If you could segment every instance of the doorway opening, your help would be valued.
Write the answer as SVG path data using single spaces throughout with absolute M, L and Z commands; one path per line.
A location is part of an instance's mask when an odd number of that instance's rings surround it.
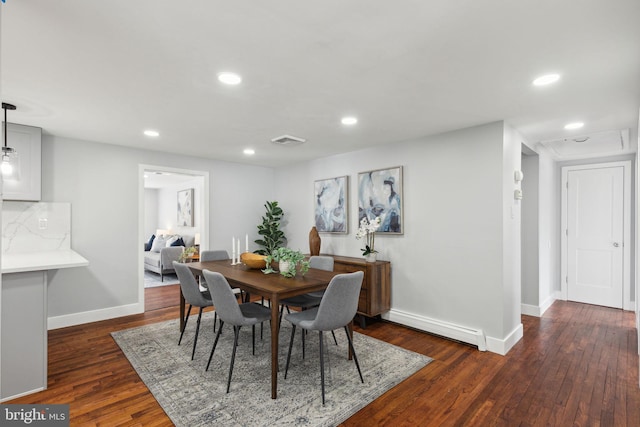
M 169 256 L 178 258 L 182 251 L 182 243 L 187 247 L 193 246 L 206 248 L 208 244 L 209 224 L 209 172 L 152 165 L 139 165 L 139 247 L 146 250 L 141 250 L 138 265 L 139 276 L 138 285 L 138 300 L 142 311 L 146 311 L 145 290 L 154 287 L 167 288 L 163 291 L 176 293 L 175 305 L 179 304 L 177 278 L 172 270 L 171 261 L 167 261 Z M 173 248 L 163 249 L 167 244 L 155 239 L 151 241 L 150 236 L 165 236 L 167 240 L 180 238 Z M 154 309 L 161 308 L 156 306 L 150 301 Z M 164 252 L 162 257 L 160 251 Z

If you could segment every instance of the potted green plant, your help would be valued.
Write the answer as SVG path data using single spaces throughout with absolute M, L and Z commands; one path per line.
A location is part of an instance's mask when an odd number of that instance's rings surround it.
M 184 248 L 180 255 L 179 260 L 180 262 L 184 262 L 188 259 L 192 257 L 197 251 L 196 247 L 193 246 Z
M 278 267 L 280 274 L 286 277 L 293 277 L 296 275 L 298 266 L 302 275 L 306 274 L 309 268 L 309 262 L 305 260 L 305 256 L 299 251 L 282 247 L 273 251 L 271 254 L 267 256 L 266 261 L 267 268 L 262 271 L 266 274 L 275 272 L 271 266 L 272 261 L 278 262 L 279 267 Z
M 286 238 L 284 233 L 280 228 L 280 222 L 284 214 L 283 210 L 278 206 L 278 202 L 276 201 L 271 202 L 267 201 L 264 206 L 266 210 L 265 214 L 262 218 L 262 224 L 257 225 L 258 233 L 263 238 L 253 241 L 258 245 L 263 247 L 255 251 L 255 253 L 263 255 L 269 255 L 274 251 L 283 245 Z

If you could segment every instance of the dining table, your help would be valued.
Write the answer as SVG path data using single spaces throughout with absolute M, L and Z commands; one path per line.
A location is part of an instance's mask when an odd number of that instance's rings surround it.
M 265 274 L 259 269 L 250 268 L 243 264 L 233 263 L 229 260 L 194 262 L 187 264 L 195 276 L 201 276 L 204 270 L 214 271 L 223 275 L 232 287 L 237 287 L 249 295 L 256 295 L 270 300 L 271 316 L 271 395 L 272 399 L 277 399 L 278 350 L 279 346 L 279 311 L 280 303 L 283 299 L 325 289 L 331 280 L 338 272 L 310 268 L 303 276 L 299 271 L 295 277 L 286 277 L 280 274 Z M 181 329 L 183 329 L 185 300 L 181 292 L 180 303 Z

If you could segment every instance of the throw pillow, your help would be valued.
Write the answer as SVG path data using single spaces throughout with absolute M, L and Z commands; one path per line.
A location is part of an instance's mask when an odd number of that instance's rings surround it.
M 181 237 L 177 235 L 171 235 L 173 236 L 168 236 L 166 242 L 165 241 L 165 246 L 168 247 L 173 246 L 173 243 L 179 239 Z
M 186 246 L 182 238 L 183 237 L 180 237 L 172 243 L 171 246 Z
M 152 247 L 155 237 L 155 236 L 153 233 L 149 240 L 145 245 L 145 251 L 150 251 Z
M 151 248 L 151 252 L 159 252 L 162 248 L 166 247 L 166 240 L 164 236 L 157 236 L 154 240 L 154 241 Z

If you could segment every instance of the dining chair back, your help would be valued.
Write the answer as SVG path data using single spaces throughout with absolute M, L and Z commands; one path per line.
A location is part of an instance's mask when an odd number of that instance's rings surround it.
M 200 262 L 213 261 L 224 260 L 229 259 L 228 251 L 224 250 L 204 250 L 200 252 Z
M 251 303 L 247 303 L 239 304 L 228 282 L 224 276 L 218 272 L 214 272 L 204 269 L 203 274 L 209 286 L 213 302 L 220 319 L 220 323 L 206 368 L 208 370 L 216 348 L 224 324 L 229 323 L 234 327 L 234 340 L 227 384 L 227 393 L 229 392 L 239 334 L 240 330 L 242 326 L 252 326 L 252 351 L 255 355 L 255 324 L 271 319 L 271 310 L 259 304 Z
M 347 338 L 361 381 L 364 382 L 351 337 L 347 327 L 355 316 L 364 275 L 362 271 L 351 273 L 335 275 L 327 287 L 319 306 L 308 310 L 287 314 L 285 318 L 292 323 L 292 330 L 285 371 L 285 380 L 287 375 L 296 327 L 298 326 L 304 330 L 319 331 L 319 346 L 321 377 L 322 403 L 325 404 L 324 365 L 323 342 L 323 331 L 332 331 L 339 328 L 344 328 Z
M 225 250 L 204 250 L 200 252 L 200 262 L 228 260 L 229 258 L 229 253 Z M 243 297 L 242 293 L 240 289 L 234 288 L 234 293 L 242 299 Z M 217 314 L 217 310 L 214 314 L 214 333 L 216 330 Z M 201 281 L 201 285 L 206 284 L 206 279 Z
M 199 312 L 197 320 L 196 331 L 191 358 L 193 361 L 195 353 L 202 314 L 204 307 L 212 306 L 213 303 L 209 292 L 201 292 L 198 284 L 193 274 L 187 265 L 173 260 L 173 266 L 178 277 L 181 290 L 186 302 L 190 305 L 186 314 L 178 343 L 179 346 L 185 331 L 192 307 L 194 306 L 199 307 Z
M 330 256 L 322 255 L 317 255 L 315 256 L 311 256 L 309 259 L 310 268 L 323 269 L 321 270 L 333 271 L 334 267 L 334 258 Z

